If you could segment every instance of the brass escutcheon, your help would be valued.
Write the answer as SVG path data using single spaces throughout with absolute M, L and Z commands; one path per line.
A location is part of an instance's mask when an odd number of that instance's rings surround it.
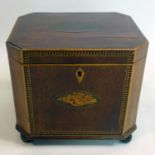
M 82 68 L 78 68 L 75 73 L 75 75 L 78 81 L 78 83 L 81 83 L 83 79 L 85 74 Z

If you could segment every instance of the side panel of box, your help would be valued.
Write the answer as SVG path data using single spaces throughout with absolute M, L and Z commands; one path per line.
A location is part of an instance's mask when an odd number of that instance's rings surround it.
M 19 50 L 22 50 L 15 45 L 7 42 L 6 44 L 8 53 L 8 56 L 12 58 L 18 62 L 23 62 L 22 52 Z
M 127 106 L 126 113 L 124 121 L 124 126 L 123 133 L 124 133 L 128 130 L 135 125 L 136 121 L 138 106 L 139 99 L 140 95 L 141 87 L 143 78 L 143 74 L 144 70 L 146 57 L 142 58 L 144 59 L 141 59 L 134 64 L 133 67 L 132 75 L 131 80 L 129 91 L 128 100 Z M 147 53 L 147 46 L 144 48 L 138 49 L 137 53 L 138 52 Z
M 22 65 L 13 59 L 9 57 L 10 70 L 11 74 L 12 84 L 14 99 L 16 114 L 16 118 L 18 127 L 22 128 L 26 133 L 30 133 L 30 127 L 29 120 L 28 109 L 26 95 L 25 86 L 24 73 Z

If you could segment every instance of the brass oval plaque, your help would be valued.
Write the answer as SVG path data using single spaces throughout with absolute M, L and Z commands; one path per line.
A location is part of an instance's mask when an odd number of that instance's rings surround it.
M 93 95 L 91 93 L 84 91 L 77 91 L 69 93 L 68 93 L 65 95 L 63 95 L 57 98 L 57 100 L 63 102 L 67 104 L 69 104 L 73 106 L 78 107 L 89 105 L 93 105 L 96 104 L 98 99 Z

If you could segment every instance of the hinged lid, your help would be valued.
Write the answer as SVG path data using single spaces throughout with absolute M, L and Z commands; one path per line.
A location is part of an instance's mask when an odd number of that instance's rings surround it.
M 97 56 L 100 57 L 100 52 L 104 50 L 103 54 L 111 55 L 111 53 L 125 53 L 128 55 L 128 59 L 133 56 L 133 53 L 135 53 L 135 57 L 133 61 L 134 62 L 146 56 L 146 52 L 140 51 L 138 49 L 144 46 L 147 47 L 148 43 L 146 39 L 129 16 L 117 13 L 34 13 L 19 17 L 15 25 L 13 30 L 8 39 L 7 43 L 7 47 L 12 49 L 8 51 L 10 56 L 22 63 L 41 63 L 50 63 L 54 60 L 48 58 L 47 56 L 52 56 L 56 55 L 58 56 L 69 55 L 74 56 L 73 51 L 78 56 L 82 52 L 87 51 L 85 56 L 90 55 L 91 51 L 98 52 Z M 121 62 L 122 59 L 114 61 L 115 64 Z M 111 60 L 107 58 L 105 62 L 110 62 Z M 126 60 L 122 63 L 132 63 Z M 46 57 L 41 60 L 39 56 Z M 27 58 L 30 58 L 30 61 L 26 61 Z

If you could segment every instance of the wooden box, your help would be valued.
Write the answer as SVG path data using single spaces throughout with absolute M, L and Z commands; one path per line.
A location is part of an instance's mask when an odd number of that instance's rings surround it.
M 131 134 L 136 128 L 136 120 L 137 110 L 143 74 L 147 51 L 148 43 L 146 39 L 129 16 L 117 13 L 34 13 L 19 17 L 6 43 L 7 47 L 11 74 L 13 91 L 17 122 L 16 127 L 21 133 L 23 140 L 27 141 L 39 139 L 118 139 L 126 142 L 131 140 Z

